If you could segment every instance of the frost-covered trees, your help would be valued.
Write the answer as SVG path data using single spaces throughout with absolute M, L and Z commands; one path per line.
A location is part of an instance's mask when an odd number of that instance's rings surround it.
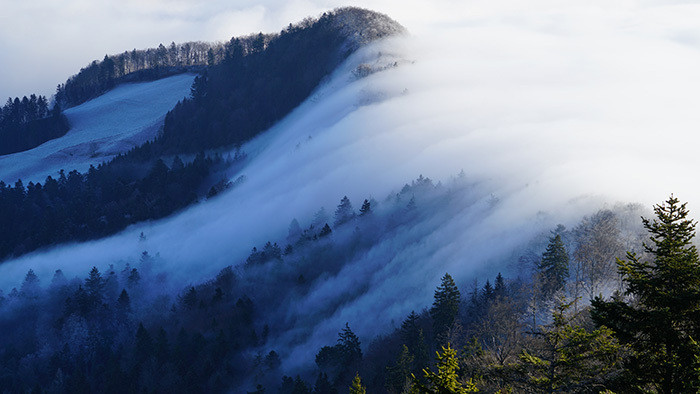
M 592 299 L 611 286 L 617 278 L 615 266 L 615 259 L 623 254 L 618 218 L 611 210 L 603 210 L 590 217 L 586 217 L 574 230 L 576 241 L 576 247 L 573 253 L 572 273 L 574 277 L 576 290 L 580 289 L 584 292 L 588 299 Z M 575 291 L 577 297 L 579 292 Z

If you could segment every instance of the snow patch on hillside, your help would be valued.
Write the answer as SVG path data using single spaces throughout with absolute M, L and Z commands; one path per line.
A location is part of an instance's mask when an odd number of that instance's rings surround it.
M 154 137 L 161 126 L 165 115 L 180 100 L 189 95 L 194 76 L 190 74 L 182 74 L 151 82 L 123 84 L 99 97 L 64 112 L 68 119 L 71 127 L 67 134 L 62 137 L 49 141 L 33 149 L 0 157 L 0 180 L 13 184 L 18 179 L 22 179 L 25 184 L 30 181 L 43 182 L 48 175 L 55 177 L 62 168 L 67 172 L 76 169 L 82 173 L 92 165 L 96 165 L 130 149 Z

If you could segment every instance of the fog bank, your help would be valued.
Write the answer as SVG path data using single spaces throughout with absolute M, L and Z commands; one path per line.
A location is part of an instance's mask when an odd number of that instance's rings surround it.
M 489 275 L 512 266 L 513 252 L 558 223 L 573 224 L 583 215 L 619 202 L 659 203 L 672 192 L 690 203 L 691 212 L 700 209 L 700 189 L 693 180 L 700 161 L 696 153 L 700 54 L 698 46 L 700 7 L 693 4 L 629 1 L 613 5 L 603 1 L 567 2 L 537 1 L 522 5 L 516 2 L 415 2 L 400 5 L 413 11 L 389 14 L 411 30 L 412 35 L 380 42 L 354 55 L 304 104 L 262 136 L 242 147 L 249 157 L 239 174 L 248 180 L 223 195 L 167 220 L 135 226 L 109 239 L 37 253 L 0 265 L 1 287 L 17 283 L 29 267 L 44 279 L 56 268 L 75 273 L 139 255 L 144 249 L 160 255 L 175 279 L 185 283 L 207 278 L 226 265 L 241 263 L 253 247 L 285 238 L 288 223 L 296 217 L 306 226 L 321 205 L 331 212 L 345 194 L 357 208 L 370 195 L 380 200 L 421 174 L 445 183 L 462 170 L 473 188 L 452 206 L 430 206 L 435 217 L 377 245 L 373 253 L 347 266 L 344 271 L 297 303 L 319 309 L 329 291 L 360 283 L 368 292 L 354 296 L 321 321 L 306 327 L 310 339 L 282 356 L 303 359 L 321 342 L 334 343 L 336 333 L 348 320 L 366 344 L 376 325 L 390 322 L 427 303 L 445 270 L 451 272 L 462 286 L 475 275 Z M 359 80 L 353 71 L 362 63 L 379 71 Z M 388 2 L 372 7 L 385 12 L 393 8 Z M 138 233 L 145 232 L 147 241 L 139 241 Z

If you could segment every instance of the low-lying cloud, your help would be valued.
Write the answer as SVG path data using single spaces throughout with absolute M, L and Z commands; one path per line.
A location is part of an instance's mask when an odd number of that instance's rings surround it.
M 445 182 L 462 169 L 476 190 L 463 204 L 436 211 L 435 222 L 425 221 L 412 230 L 422 242 L 406 245 L 407 236 L 377 245 L 373 254 L 356 262 L 297 302 L 310 308 L 322 303 L 329 288 L 341 288 L 342 281 L 353 280 L 369 284 L 367 292 L 352 299 L 321 322 L 305 328 L 310 340 L 284 355 L 291 358 L 316 349 L 309 345 L 334 340 L 335 333 L 349 320 L 364 341 L 378 323 L 389 322 L 427 304 L 440 276 L 448 270 L 464 285 L 475 273 L 491 273 L 508 265 L 509 253 L 558 223 L 572 224 L 583 215 L 618 201 L 656 204 L 672 192 L 691 203 L 690 210 L 700 209 L 700 187 L 693 181 L 700 166 L 696 133 L 700 118 L 697 95 L 700 90 L 700 28 L 696 27 L 700 5 L 635 0 L 617 4 L 601 1 L 559 2 L 553 1 L 515 2 L 408 1 L 396 5 L 385 0 L 371 7 L 390 14 L 413 34 L 379 43 L 358 53 L 346 63 L 324 87 L 281 123 L 243 148 L 251 159 L 241 171 L 248 180 L 228 193 L 164 221 L 139 225 L 111 238 L 39 253 L 0 265 L 1 287 L 18 282 L 29 267 L 45 278 L 57 267 L 72 274 L 138 255 L 144 249 L 159 254 L 179 281 L 196 281 L 243 260 L 252 246 L 284 238 L 290 219 L 309 220 L 320 205 L 331 211 L 344 194 L 356 205 L 369 196 L 381 199 L 420 173 Z M 272 14 L 294 17 L 296 10 L 311 11 L 338 5 L 332 2 L 300 2 Z M 360 63 L 384 65 L 396 61 L 399 65 L 355 81 L 352 71 Z M 261 25 L 276 26 L 278 19 L 265 16 Z M 193 2 L 175 2 L 186 10 Z M 138 241 L 140 231 L 148 235 L 145 242 Z M 145 3 L 156 8 L 165 3 Z

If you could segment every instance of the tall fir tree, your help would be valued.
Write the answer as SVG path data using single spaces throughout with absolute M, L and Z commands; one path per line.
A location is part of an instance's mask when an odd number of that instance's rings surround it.
M 413 310 L 406 319 L 402 323 L 400 330 L 400 335 L 404 345 L 406 346 L 415 360 L 413 370 L 413 372 L 419 372 L 422 368 L 426 367 L 429 359 L 428 352 L 428 348 L 424 337 L 423 330 L 420 326 L 419 321 L 419 317 Z
M 540 262 L 538 266 L 540 277 L 541 294 L 544 299 L 549 299 L 558 291 L 564 288 L 566 281 L 569 276 L 569 258 L 560 234 L 556 234 L 551 238 L 546 250 L 543 254 Z
M 369 201 L 366 199 L 365 199 L 361 207 L 360 212 L 360 216 L 363 216 L 371 213 L 372 212 L 371 205 L 370 201 Z
M 347 322 L 345 326 L 339 334 L 338 343 L 347 363 L 349 363 L 361 360 L 362 358 L 361 344 L 359 339 L 350 328 Z
M 696 248 L 692 243 L 695 233 L 696 222 L 688 218 L 689 210 L 672 195 L 665 203 L 654 206 L 656 219 L 651 220 L 643 218 L 643 224 L 649 233 L 651 244 L 643 244 L 644 249 L 653 261 L 644 261 L 634 253 L 628 252 L 626 260 L 617 259 L 618 269 L 626 285 L 625 298 L 618 296 L 609 301 L 597 296 L 592 302 L 592 317 L 597 324 L 610 327 L 618 339 L 631 348 L 632 354 L 626 361 L 626 373 L 620 386 L 633 387 L 636 391 L 679 392 L 698 392 L 700 388 L 700 347 L 697 342 L 700 337 L 700 262 Z
M 458 313 L 461 295 L 452 277 L 447 272 L 442 278 L 440 286 L 435 290 L 433 306 L 430 310 L 430 314 L 433 320 L 434 333 L 436 342 L 443 343 L 446 341 L 448 332 L 454 323 Z
M 21 287 L 20 294 L 27 298 L 33 299 L 38 297 L 41 289 L 39 283 L 39 279 L 32 269 L 29 269 L 26 275 Z
M 337 227 L 353 219 L 356 215 L 351 203 L 348 197 L 344 196 L 341 200 L 340 204 L 337 207 L 334 217 L 334 227 Z

